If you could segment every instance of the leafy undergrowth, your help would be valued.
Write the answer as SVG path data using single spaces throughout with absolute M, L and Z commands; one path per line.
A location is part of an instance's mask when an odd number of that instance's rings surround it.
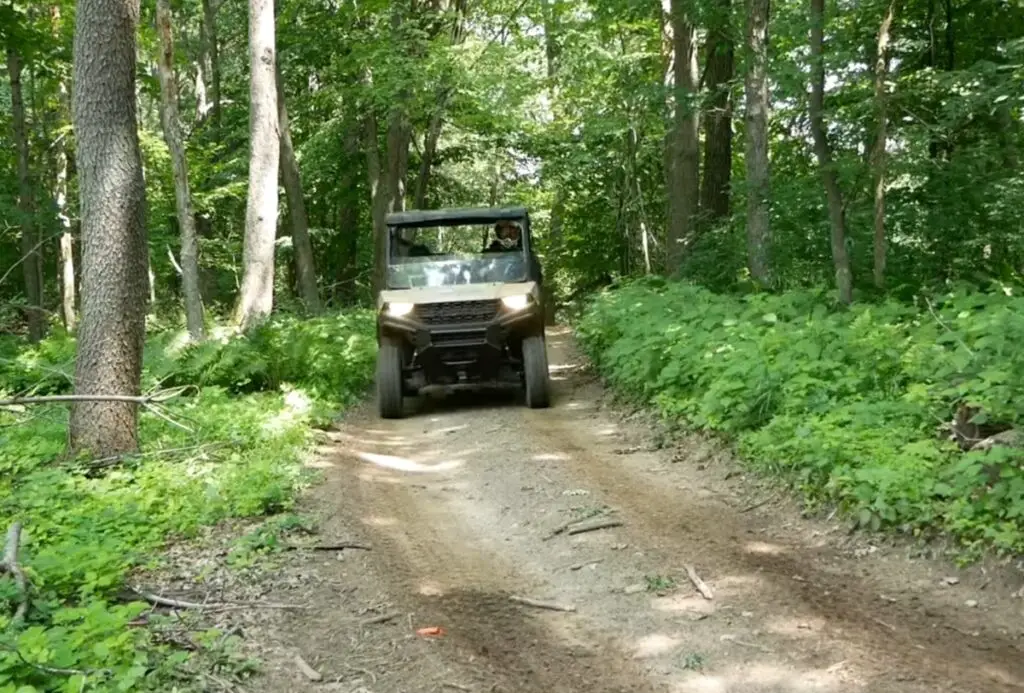
M 893 302 L 856 305 L 847 311 L 834 310 L 825 292 L 806 291 L 741 297 L 716 294 L 691 285 L 648 279 L 621 286 L 597 296 L 579 323 L 578 334 L 585 351 L 615 389 L 653 405 L 667 419 L 727 436 L 749 464 L 794 484 L 811 507 L 835 502 L 869 529 L 891 528 L 925 537 L 941 532 L 958 539 L 965 560 L 986 549 L 1015 554 L 1024 551 L 1024 453 L 1011 446 L 969 450 L 970 442 L 950 438 L 982 438 L 1024 425 L 1024 299 L 1007 290 L 987 292 L 963 288 L 921 302 L 920 307 Z M 959 413 L 960 425 L 949 426 Z
M 148 619 L 149 627 L 138 627 L 137 618 L 151 607 L 125 596 L 126 580 L 133 570 L 156 566 L 166 542 L 194 537 L 200 528 L 228 519 L 282 513 L 291 507 L 297 491 L 308 481 L 300 462 L 313 428 L 362 395 L 371 380 L 375 349 L 372 315 L 355 312 L 310 320 L 278 318 L 247 337 L 216 335 L 203 344 L 184 347 L 181 333 L 158 333 L 147 342 L 143 390 L 152 391 L 176 385 L 196 385 L 182 396 L 166 403 L 165 418 L 144 410 L 141 417 L 142 454 L 119 460 L 79 460 L 65 458 L 67 411 L 63 406 L 36 406 L 22 412 L 0 411 L 0 523 L 23 522 L 24 530 L 20 560 L 31 582 L 31 606 L 24 626 L 10 623 L 19 594 L 10 578 L 0 579 L 0 693 L 58 691 L 192 690 L 188 677 L 197 657 L 216 658 L 212 645 L 188 654 L 159 638 L 159 620 Z M 39 394 L 69 391 L 75 347 L 71 339 L 55 337 L 32 349 L 13 342 L 0 343 L 0 393 Z M 227 636 L 213 632 L 191 636 L 224 646 Z

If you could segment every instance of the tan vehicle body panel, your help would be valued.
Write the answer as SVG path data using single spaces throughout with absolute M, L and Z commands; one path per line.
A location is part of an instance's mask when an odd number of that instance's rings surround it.
M 527 294 L 533 297 L 534 301 L 539 302 L 539 286 L 533 281 L 512 283 L 493 283 L 467 284 L 433 287 L 420 287 L 408 289 L 384 290 L 379 293 L 377 304 L 379 310 L 385 303 L 402 303 L 425 304 L 446 302 L 494 300 L 509 296 Z

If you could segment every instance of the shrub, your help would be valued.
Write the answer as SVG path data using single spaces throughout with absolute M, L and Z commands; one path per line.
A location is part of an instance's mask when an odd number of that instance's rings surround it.
M 186 348 L 178 333 L 161 333 L 149 338 L 145 357 L 144 388 L 194 384 L 198 389 L 167 404 L 167 415 L 190 429 L 186 430 L 144 410 L 141 419 L 142 454 L 101 464 L 64 457 L 67 411 L 62 407 L 38 407 L 24 413 L 0 412 L 0 520 L 23 522 L 22 562 L 32 581 L 32 607 L 24 628 L 13 628 L 9 618 L 18 595 L 10 579 L 0 580 L 0 642 L 0 693 L 81 690 L 83 676 L 48 673 L 45 668 L 89 671 L 89 690 L 165 690 L 168 668 L 185 664 L 184 656 L 154 642 L 148 630 L 128 626 L 147 605 L 116 603 L 129 571 L 152 563 L 166 541 L 194 536 L 199 528 L 229 518 L 281 513 L 288 510 L 304 480 L 301 457 L 310 438 L 310 427 L 361 396 L 371 379 L 375 349 L 371 318 L 359 311 L 307 321 L 279 317 L 248 336 L 225 337 Z M 33 348 L 10 342 L 0 344 L 0 392 L 69 390 L 70 379 L 53 374 L 57 369 L 70 371 L 74 340 L 58 335 Z
M 1024 482 L 1020 451 L 1009 448 L 964 453 L 942 430 L 958 410 L 970 413 L 975 424 L 994 424 L 993 431 L 1024 425 L 1024 353 L 1014 347 L 1024 341 L 1024 301 L 1008 289 L 988 291 L 959 287 L 918 307 L 890 301 L 835 310 L 822 290 L 741 296 L 718 295 L 694 285 L 645 278 L 602 293 L 589 305 L 577 328 L 581 345 L 612 386 L 657 408 L 664 417 L 728 436 L 751 466 L 782 476 L 800 490 L 808 503 L 835 502 L 869 528 L 891 527 L 918 534 L 945 530 L 971 549 L 986 546 L 1015 553 L 1024 549 Z

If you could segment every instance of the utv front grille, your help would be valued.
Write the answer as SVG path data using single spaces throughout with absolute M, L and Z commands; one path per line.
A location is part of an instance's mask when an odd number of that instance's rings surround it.
M 454 325 L 472 323 L 488 322 L 496 317 L 501 302 L 497 300 L 485 300 L 483 301 L 468 301 L 422 304 L 417 305 L 415 309 L 416 317 L 426 325 Z

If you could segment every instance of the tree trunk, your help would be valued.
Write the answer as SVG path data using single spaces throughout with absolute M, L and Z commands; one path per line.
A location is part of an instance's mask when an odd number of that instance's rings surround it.
M 391 114 L 386 138 L 387 166 L 387 212 L 403 211 L 405 207 L 405 190 L 408 161 L 409 140 L 411 132 L 407 117 L 401 109 L 395 108 Z
M 374 268 L 372 280 L 372 287 L 375 294 L 384 287 L 387 266 L 386 249 L 386 239 L 387 231 L 386 220 L 388 197 L 386 190 L 386 182 L 382 180 L 382 169 L 379 151 L 377 117 L 372 111 L 366 118 L 364 126 L 365 147 L 366 151 L 368 180 L 371 197 L 371 208 L 374 244 Z
M 335 255 L 339 262 L 336 280 L 340 286 L 334 293 L 345 304 L 355 303 L 357 297 L 356 282 L 358 275 L 358 247 L 360 214 L 361 206 L 358 194 L 357 172 L 358 168 L 357 161 L 360 154 L 360 132 L 358 128 L 350 128 L 342 139 L 345 156 L 339 178 L 339 187 L 342 191 L 342 203 L 338 217 L 338 235 L 340 243 Z
M 203 16 L 202 22 L 203 42 L 204 51 L 209 65 L 204 65 L 207 71 L 206 76 L 210 81 L 208 95 L 211 104 L 215 124 L 219 125 L 221 121 L 221 80 L 217 25 L 217 6 L 214 0 L 202 0 Z
M 747 21 L 746 32 L 747 67 L 745 79 L 745 157 L 747 185 L 747 244 L 748 266 L 752 279 L 764 288 L 770 284 L 770 168 L 768 142 L 768 131 L 770 100 L 768 82 L 768 29 L 771 0 L 746 0 Z
M 291 138 L 283 84 L 279 68 L 276 68 L 276 77 L 277 101 L 280 138 L 280 151 L 281 171 L 288 202 L 297 277 L 300 294 L 307 310 L 311 314 L 321 313 L 321 304 L 315 269 L 314 256 L 309 233 L 309 223 L 304 198 L 299 166 Z
M 429 182 L 440 136 L 444 125 L 444 114 L 447 103 L 454 87 L 448 80 L 444 79 L 441 87 L 437 93 L 437 102 L 430 118 L 426 134 L 424 138 L 424 146 L 419 173 L 414 194 L 414 208 L 422 209 L 426 207 Z M 463 43 L 465 36 L 464 25 L 466 10 L 466 0 L 458 0 L 453 5 L 454 17 L 450 34 L 452 47 Z
M 39 234 L 35 232 L 34 217 L 33 188 L 30 171 L 30 151 L 21 78 L 22 66 L 21 57 L 12 46 L 7 47 L 7 64 L 10 82 L 13 137 L 17 154 L 18 200 L 19 223 L 21 227 L 20 247 L 27 306 L 25 313 L 31 342 L 39 342 L 45 335 L 46 323 L 41 304 L 42 292 L 40 277 L 41 267 L 39 247 L 40 243 Z
M 139 395 L 145 329 L 148 253 L 145 222 L 145 192 L 136 115 L 136 37 L 140 9 L 138 0 L 79 0 L 76 7 L 73 55 L 73 124 L 76 137 L 81 208 L 82 269 L 81 314 L 76 361 L 75 390 L 78 395 Z M 103 457 L 138 450 L 138 404 L 93 401 L 73 405 L 68 433 L 72 452 L 86 450 Z
M 161 110 L 164 135 L 171 157 L 181 249 L 181 275 L 187 327 L 191 339 L 198 341 L 204 338 L 204 316 L 199 281 L 198 243 L 188 177 L 188 167 L 179 118 L 177 84 L 174 69 L 174 57 L 170 0 L 157 0 L 156 11 L 156 21 L 160 46 L 158 64 L 163 106 Z
M 431 116 L 426 134 L 424 138 L 424 148 L 414 196 L 414 208 L 419 209 L 426 208 L 427 193 L 431 171 L 444 121 L 442 113 L 438 110 Z
M 695 25 L 690 20 L 688 10 L 690 6 L 686 0 L 671 0 L 671 19 L 673 35 L 674 70 L 674 110 L 672 145 L 673 188 L 668 191 L 669 196 L 675 199 L 669 223 L 668 244 L 668 272 L 672 274 L 679 272 L 685 247 L 693 240 L 693 228 L 698 208 L 699 192 L 699 166 L 698 115 L 695 101 L 698 78 Z
M 831 247 L 835 271 L 836 284 L 840 302 L 847 304 L 852 303 L 852 275 L 845 240 L 845 225 L 843 201 L 837 174 L 834 167 L 824 122 L 824 87 L 825 79 L 823 39 L 824 17 L 824 0 L 810 0 L 811 12 L 810 49 L 812 66 L 810 106 L 809 110 L 814 147 L 826 195 L 831 228 Z
M 275 75 L 275 47 L 274 0 L 249 0 L 250 102 L 250 144 L 249 181 L 243 259 L 244 272 L 235 320 L 242 330 L 247 330 L 270 315 L 273 308 L 275 247 L 278 212 L 278 182 L 280 153 Z
M 732 114 L 731 83 L 733 75 L 734 51 L 731 22 L 731 0 L 717 0 L 707 42 L 706 83 L 710 96 L 710 111 L 705 114 L 705 128 L 704 173 L 701 190 L 702 219 L 710 226 L 728 217 L 730 212 L 730 188 L 732 157 Z
M 885 205 L 887 118 L 887 106 L 886 83 L 888 76 L 890 34 L 896 9 L 896 0 L 890 0 L 879 29 L 875 67 L 875 94 L 876 130 L 871 157 L 872 161 L 874 192 L 874 260 L 873 275 L 874 285 L 880 289 L 884 288 L 887 248 L 887 242 L 885 230 Z

